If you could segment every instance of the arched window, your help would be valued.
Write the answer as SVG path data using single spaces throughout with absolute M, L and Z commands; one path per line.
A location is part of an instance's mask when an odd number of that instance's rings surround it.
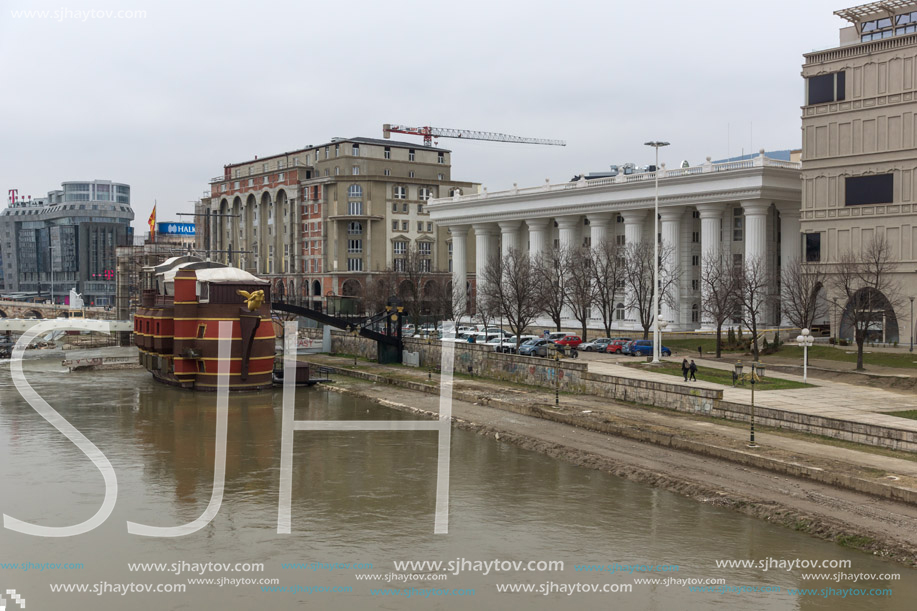
M 699 307 L 696 303 L 692 305 L 691 319 L 693 323 L 699 322 Z
M 354 184 L 349 186 L 348 194 L 349 198 L 362 198 L 362 186 Z
M 362 234 L 363 230 L 361 222 L 350 222 L 348 226 L 348 234 L 354 235 L 358 234 Z
M 616 306 L 615 311 L 615 319 L 620 321 L 625 319 L 625 308 L 623 303 L 619 302 Z

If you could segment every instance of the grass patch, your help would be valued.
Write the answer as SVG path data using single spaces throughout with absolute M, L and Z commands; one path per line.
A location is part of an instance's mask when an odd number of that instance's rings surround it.
M 684 352 L 692 353 L 696 355 L 698 345 L 702 348 L 704 355 L 710 353 L 715 354 L 716 348 L 716 342 L 715 338 L 703 338 L 699 337 L 690 339 L 672 339 L 670 340 L 663 338 L 663 345 L 679 353 Z M 725 353 L 729 352 L 725 349 L 726 333 L 724 332 L 722 338 L 724 346 L 722 352 Z
M 898 417 L 912 419 L 917 420 L 917 410 L 904 410 L 906 411 L 890 412 L 882 412 L 883 414 L 890 415 Z
M 761 381 L 756 383 L 756 390 L 760 391 L 805 388 L 813 386 L 808 384 L 774 377 L 768 375 Z M 711 382 L 729 386 L 732 386 L 732 371 L 701 367 L 696 374 L 699 381 Z M 682 377 L 681 364 L 665 361 L 661 365 L 652 367 L 653 372 Z M 641 367 L 639 363 L 626 363 L 627 366 L 636 368 Z M 743 387 L 751 387 L 747 381 Z
M 844 547 L 861 550 L 867 549 L 874 545 L 876 542 L 873 538 L 860 535 L 839 535 L 836 539 L 836 543 Z
M 870 352 L 869 346 L 864 346 L 864 366 L 875 365 L 880 366 L 911 369 L 917 368 L 917 355 L 910 353 Z M 856 344 L 845 347 L 836 347 L 820 345 L 816 345 L 809 348 L 809 359 L 821 359 L 851 363 L 856 363 Z M 775 354 L 783 357 L 794 358 L 801 360 L 803 355 L 803 349 L 799 346 L 783 343 Z

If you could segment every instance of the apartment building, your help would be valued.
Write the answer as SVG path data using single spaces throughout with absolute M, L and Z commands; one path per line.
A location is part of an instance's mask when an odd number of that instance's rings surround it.
M 360 296 L 371 274 L 403 266 L 408 252 L 414 247 L 431 271 L 451 271 L 448 232 L 431 221 L 426 204 L 431 198 L 478 192 L 478 184 L 451 180 L 451 151 L 414 143 L 362 138 L 335 138 L 326 143 L 224 166 L 223 175 L 211 179 L 210 197 L 198 203 L 198 249 L 209 251 L 212 259 L 243 268 L 273 281 L 275 298 L 293 300 L 321 307 L 329 295 Z

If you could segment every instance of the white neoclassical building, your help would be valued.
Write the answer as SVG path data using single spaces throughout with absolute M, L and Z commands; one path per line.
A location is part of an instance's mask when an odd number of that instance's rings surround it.
M 736 265 L 755 257 L 764 257 L 777 289 L 781 262 L 799 257 L 801 250 L 800 217 L 800 163 L 769 158 L 763 151 L 750 159 L 717 163 L 707 162 L 698 166 L 659 170 L 659 224 L 661 241 L 674 247 L 673 265 L 678 265 L 681 272 L 675 307 L 664 306 L 662 313 L 671 330 L 693 330 L 702 326 L 700 286 L 701 266 L 707 252 L 730 252 Z M 431 200 L 429 210 L 432 221 L 448 227 L 453 283 L 465 283 L 467 298 L 474 294 L 474 278 L 480 275 L 491 255 L 519 248 L 535 256 L 551 247 L 598 244 L 605 239 L 614 239 L 619 245 L 652 240 L 655 172 L 646 172 L 552 184 L 494 192 L 484 189 L 479 193 Z M 616 329 L 639 329 L 635 314 L 625 310 L 623 291 L 616 309 Z M 779 324 L 777 308 L 767 313 L 766 324 Z

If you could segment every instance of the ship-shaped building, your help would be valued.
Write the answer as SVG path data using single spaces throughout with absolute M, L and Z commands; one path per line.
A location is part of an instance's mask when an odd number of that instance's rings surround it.
M 275 347 L 275 336 L 271 318 L 270 283 L 245 271 L 189 255 L 171 258 L 156 266 L 144 268 L 142 302 L 134 318 L 134 341 L 140 352 L 140 362 L 160 382 L 194 390 L 213 391 L 219 387 L 218 375 L 223 361 L 228 362 L 228 382 L 230 390 L 259 390 L 271 387 Z M 231 332 L 226 335 L 231 343 L 228 357 L 219 358 L 220 328 Z

